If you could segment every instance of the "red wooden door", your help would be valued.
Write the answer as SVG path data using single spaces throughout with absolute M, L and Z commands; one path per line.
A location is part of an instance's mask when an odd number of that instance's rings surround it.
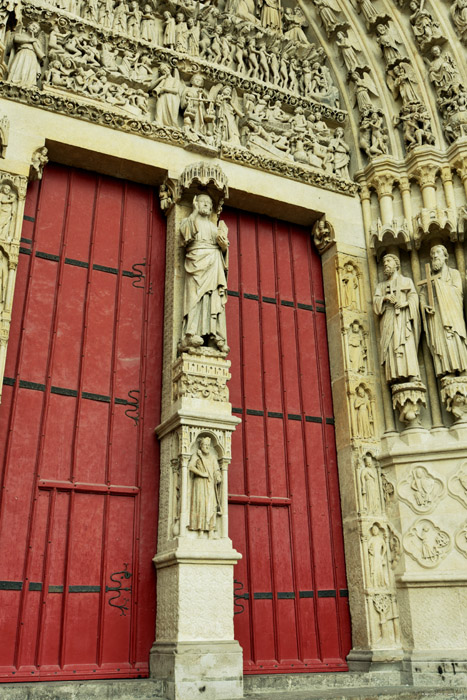
M 244 649 L 245 673 L 324 671 L 347 670 L 345 659 L 351 645 L 337 471 L 320 256 L 312 249 L 308 230 L 249 214 L 225 211 L 231 245 L 229 280 L 228 326 L 232 360 L 231 403 L 243 420 L 233 437 L 233 460 L 229 474 L 230 530 L 234 545 L 244 556 L 235 569 L 235 634 Z
M 2 494 L 0 520 L 0 679 L 9 680 L 145 676 L 148 672 L 148 655 L 154 636 L 155 606 L 155 577 L 151 560 L 156 548 L 158 450 L 153 431 L 159 420 L 165 235 L 165 226 L 150 188 L 55 165 L 47 166 L 42 181 L 29 186 L 0 417 L 0 458 Z

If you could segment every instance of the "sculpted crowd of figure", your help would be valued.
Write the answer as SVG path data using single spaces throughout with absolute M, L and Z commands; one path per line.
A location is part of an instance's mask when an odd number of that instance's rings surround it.
M 418 294 L 411 279 L 401 274 L 399 258 L 391 254 L 385 255 L 383 261 L 384 281 L 378 284 L 373 300 L 375 313 L 380 317 L 380 360 L 385 369 L 387 383 L 393 387 L 402 382 L 420 382 L 420 370 L 418 362 L 418 348 L 421 331 L 420 309 L 428 345 L 432 356 L 436 377 L 446 381 L 455 381 L 459 378 L 467 377 L 467 332 L 464 317 L 462 280 L 459 271 L 448 266 L 448 252 L 445 246 L 437 244 L 431 248 L 426 279 L 419 283 L 420 290 Z M 464 417 L 463 413 L 458 415 L 453 411 L 455 418 Z M 457 385 L 455 391 L 464 391 Z
M 306 24 L 301 8 L 281 10 L 276 0 L 268 0 L 255 9 L 231 0 L 223 7 L 186 0 L 178 4 L 139 7 L 137 0 L 108 0 L 100 1 L 59 0 L 62 16 L 50 23 L 47 33 L 37 21 L 19 22 L 8 33 L 8 81 L 15 85 L 59 92 L 72 92 L 85 99 L 105 103 L 120 112 L 152 121 L 159 126 L 183 130 L 187 139 L 217 147 L 222 143 L 245 147 L 259 155 L 307 165 L 340 178 L 349 179 L 350 148 L 345 142 L 343 128 L 330 129 L 317 108 L 289 107 L 272 93 L 267 99 L 253 87 L 257 79 L 332 108 L 339 104 L 339 96 L 329 70 L 324 64 L 324 52 L 308 41 L 303 29 Z M 249 91 L 214 80 L 209 70 L 196 72 L 189 68 L 188 57 L 204 58 L 219 67 L 235 71 L 250 80 Z M 76 14 L 109 30 L 142 41 L 118 43 L 112 35 L 104 35 L 73 21 L 65 13 Z M 167 63 L 144 46 L 144 41 L 186 55 Z M 385 138 L 374 137 L 369 147 L 374 153 Z

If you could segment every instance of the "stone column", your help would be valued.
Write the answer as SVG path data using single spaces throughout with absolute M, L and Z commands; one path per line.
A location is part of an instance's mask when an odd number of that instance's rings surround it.
M 10 327 L 12 315 L 12 310 L 20 243 L 27 183 L 27 178 L 0 170 L 0 402 L 2 393 L 3 381 Z
M 243 696 L 242 650 L 233 635 L 233 567 L 241 556 L 233 547 L 228 535 L 228 468 L 231 457 L 231 434 L 240 420 L 232 415 L 227 383 L 230 376 L 223 306 L 227 291 L 220 280 L 227 262 L 226 230 L 217 220 L 227 189 L 226 179 L 218 166 L 197 163 L 186 168 L 178 179 L 170 178 L 161 188 L 161 205 L 168 215 L 164 343 L 162 420 L 156 431 L 161 443 L 161 460 L 158 547 L 154 561 L 157 571 L 157 602 L 156 635 L 150 658 L 151 676 L 164 682 L 166 696 L 171 700 L 190 700 L 194 698 L 235 698 Z M 211 215 L 202 208 L 212 206 Z M 206 333 L 206 322 L 212 332 Z

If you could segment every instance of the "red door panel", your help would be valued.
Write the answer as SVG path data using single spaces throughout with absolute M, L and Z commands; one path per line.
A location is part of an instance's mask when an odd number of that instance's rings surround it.
M 165 237 L 165 223 L 155 203 L 153 189 L 56 165 L 47 166 L 41 183 L 32 183 L 28 191 L 0 418 L 0 460 L 2 493 L 0 527 L 0 681 L 148 676 L 148 654 L 155 635 L 155 575 L 151 561 L 156 547 L 158 476 L 158 449 L 153 430 L 159 421 Z
M 271 673 L 348 670 L 345 660 L 351 644 L 335 448 L 331 392 L 320 258 L 312 247 L 308 230 L 263 217 L 226 210 L 224 215 L 231 240 L 228 321 L 232 365 L 231 402 L 243 421 L 233 437 L 233 458 L 229 474 L 230 502 L 230 532 L 235 546 L 244 556 L 235 571 L 235 631 L 244 651 L 245 673 Z

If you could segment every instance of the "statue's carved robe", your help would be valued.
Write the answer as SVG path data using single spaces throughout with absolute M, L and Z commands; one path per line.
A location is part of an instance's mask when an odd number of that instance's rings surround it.
M 186 246 L 185 265 L 186 274 L 184 300 L 184 327 L 183 332 L 188 335 L 211 336 L 217 340 L 226 342 L 225 304 L 227 299 L 227 282 L 226 275 L 228 267 L 228 252 L 223 253 L 216 240 L 218 233 L 218 228 L 214 223 L 197 215 L 192 215 L 182 221 L 180 228 L 183 241 Z M 200 220 L 203 225 L 199 226 Z
M 434 308 L 435 314 L 425 314 L 429 346 L 433 357 L 436 375 L 441 376 L 451 373 L 460 372 L 467 370 L 467 335 L 463 312 L 463 296 L 461 275 L 457 270 L 444 266 L 440 274 L 433 278 Z M 421 293 L 422 307 L 428 304 L 426 286 L 424 286 Z
M 220 513 L 220 501 L 218 491 L 218 485 L 221 479 L 219 466 L 217 458 L 214 454 L 210 453 L 206 455 L 200 450 L 197 451 L 191 458 L 189 464 L 189 471 L 193 474 L 192 485 L 189 529 L 199 531 L 213 531 L 216 527 L 216 518 L 218 513 Z
M 412 279 L 398 275 L 391 279 L 378 284 L 374 298 L 374 312 L 380 316 L 380 334 L 381 364 L 385 365 L 386 378 L 388 382 L 413 377 L 419 377 L 419 366 L 417 356 L 417 352 L 420 334 L 419 300 Z M 409 306 L 397 310 L 394 305 L 384 301 L 384 296 L 394 294 L 398 302 L 403 303 L 407 302 Z

